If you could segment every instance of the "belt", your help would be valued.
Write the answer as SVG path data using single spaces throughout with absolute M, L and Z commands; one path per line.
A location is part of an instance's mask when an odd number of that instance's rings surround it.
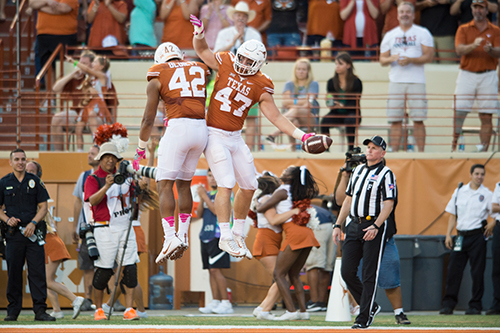
M 95 221 L 94 224 L 94 228 L 105 227 L 109 227 L 109 221 Z
M 368 222 L 375 223 L 377 216 L 371 216 L 361 217 L 357 217 L 350 215 L 351 220 L 359 224 L 360 223 Z
M 477 74 L 481 74 L 494 71 L 496 70 L 483 70 L 485 71 L 471 72 Z
M 484 232 L 484 228 L 480 227 L 482 228 L 480 228 L 469 230 L 462 231 L 458 230 L 457 233 L 460 236 L 470 236 L 483 233 Z

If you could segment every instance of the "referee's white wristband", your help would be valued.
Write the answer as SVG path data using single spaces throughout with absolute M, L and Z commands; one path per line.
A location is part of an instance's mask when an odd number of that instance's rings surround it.
M 144 141 L 140 139 L 138 141 L 138 147 L 142 149 L 146 149 L 147 145 L 147 141 Z
M 297 128 L 296 128 L 293 133 L 292 135 L 295 139 L 300 140 L 302 140 L 302 138 L 306 133 L 303 131 Z

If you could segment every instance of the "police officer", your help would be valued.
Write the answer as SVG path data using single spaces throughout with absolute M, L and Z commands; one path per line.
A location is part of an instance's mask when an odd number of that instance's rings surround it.
M 23 294 L 23 268 L 25 261 L 27 262 L 28 278 L 35 316 L 35 321 L 53 321 L 57 320 L 46 313 L 47 306 L 46 302 L 47 290 L 45 266 L 44 237 L 44 218 L 47 212 L 47 202 L 49 195 L 42 181 L 35 175 L 26 172 L 26 153 L 21 149 L 15 149 L 10 154 L 9 164 L 13 167 L 13 172 L 0 179 L 0 205 L 4 207 L 0 211 L 0 219 L 7 224 L 6 241 L 6 257 L 8 274 L 7 297 L 8 301 L 6 321 L 16 321 L 22 308 Z
M 472 282 L 472 295 L 465 314 L 474 315 L 482 314 L 482 298 L 484 291 L 484 275 L 486 260 L 486 241 L 484 236 L 486 220 L 491 212 L 492 191 L 482 185 L 485 175 L 484 165 L 476 164 L 471 167 L 470 172 L 471 181 L 466 186 L 459 186 L 454 192 L 445 209 L 450 214 L 445 242 L 446 247 L 452 250 L 449 260 L 445 293 L 440 314 L 451 315 L 457 303 L 457 299 L 464 269 L 470 259 Z M 456 225 L 457 231 L 457 236 L 453 242 L 451 234 Z
M 496 184 L 493 194 L 492 203 L 492 212 L 497 215 L 495 220 L 487 225 L 486 230 L 486 236 L 490 236 L 493 235 L 492 239 L 493 259 L 492 271 L 493 291 L 493 304 L 487 312 L 486 310 L 486 315 L 500 315 L 500 213 L 500 190 L 500 182 Z
M 380 266 L 384 244 L 391 237 L 395 230 L 393 219 L 387 219 L 393 210 L 395 201 L 397 197 L 396 177 L 383 161 L 387 144 L 381 136 L 375 136 L 370 139 L 366 139 L 363 143 L 367 146 L 366 157 L 367 163 L 359 165 L 354 169 L 346 191 L 346 196 L 333 231 L 334 243 L 338 244 L 340 237 L 342 225 L 346 222 L 346 235 L 342 250 L 342 263 L 341 274 L 350 292 L 360 307 L 360 312 L 355 321 L 352 329 L 367 328 L 372 324 L 374 318 L 381 308 L 375 301 L 375 294 L 377 286 L 377 277 Z M 363 282 L 356 275 L 361 258 L 363 258 L 362 278 Z

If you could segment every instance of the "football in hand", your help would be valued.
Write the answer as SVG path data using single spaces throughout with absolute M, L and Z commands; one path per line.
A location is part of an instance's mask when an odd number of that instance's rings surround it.
M 313 154 L 319 154 L 324 152 L 330 147 L 333 142 L 333 140 L 329 137 L 325 135 L 314 135 L 316 136 L 309 137 L 306 141 L 302 143 L 302 150 L 303 150 L 308 153 Z

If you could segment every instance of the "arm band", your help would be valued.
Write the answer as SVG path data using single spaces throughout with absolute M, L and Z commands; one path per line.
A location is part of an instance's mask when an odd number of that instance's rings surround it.
M 36 226 L 38 222 L 37 222 L 33 220 L 33 221 L 30 222 L 32 223 Z
M 302 138 L 306 133 L 301 130 L 297 128 L 296 128 L 293 133 L 292 135 L 295 139 L 300 140 L 302 140 Z
M 294 99 L 294 105 L 297 105 L 297 99 Z
M 138 147 L 142 149 L 146 149 L 147 145 L 147 141 L 144 141 L 140 139 L 138 141 Z
M 338 224 L 334 224 L 333 227 L 333 229 L 338 228 L 340 229 L 341 227 L 342 226 Z
M 75 60 L 74 63 L 74 67 L 77 67 L 78 61 Z
M 381 228 L 378 226 L 377 226 L 374 222 L 373 225 L 377 231 L 378 230 Z

